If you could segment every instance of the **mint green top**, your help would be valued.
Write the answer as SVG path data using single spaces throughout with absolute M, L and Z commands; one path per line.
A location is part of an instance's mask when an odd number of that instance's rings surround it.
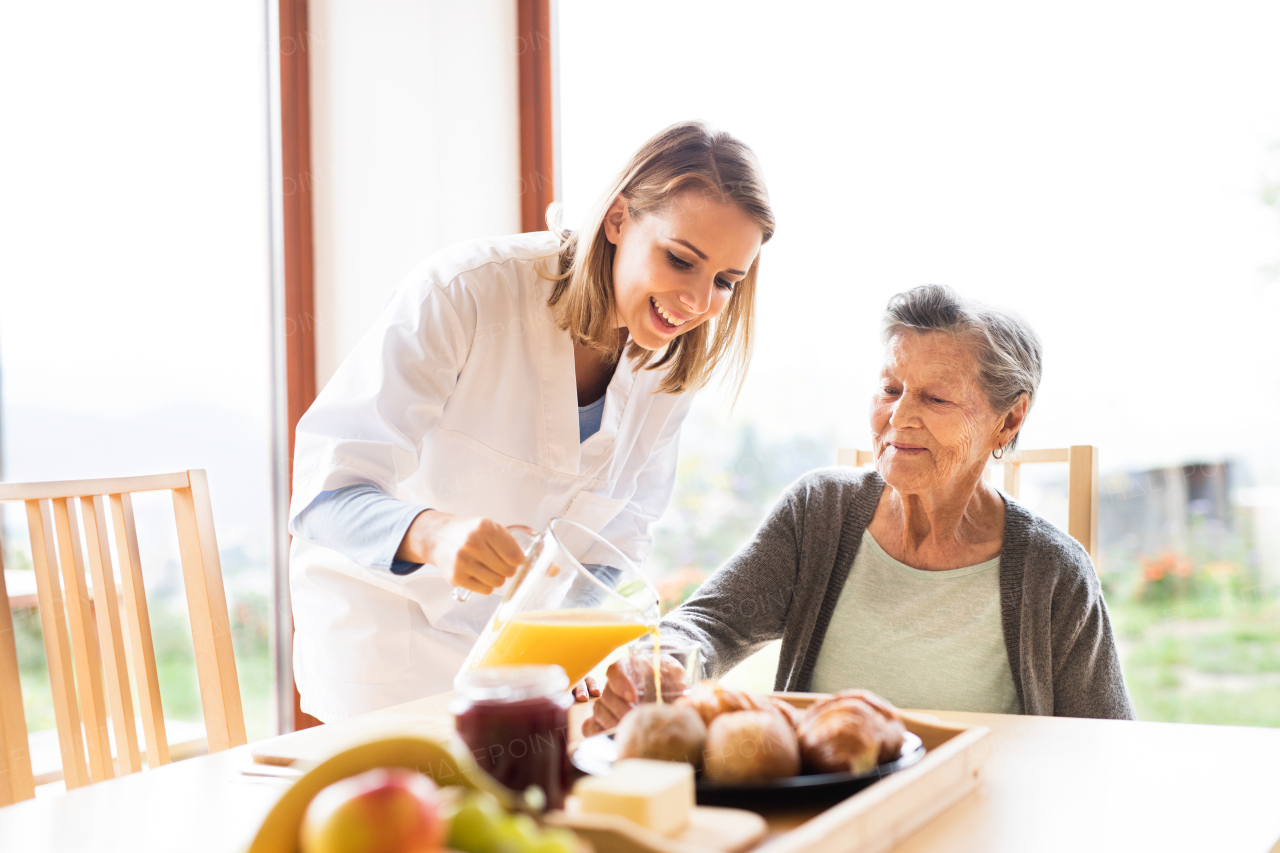
M 876 691 L 900 707 L 1020 714 L 1023 710 L 1015 688 L 1002 628 L 998 557 L 980 564 L 952 570 L 930 571 L 913 568 L 889 556 L 865 530 L 815 664 L 811 691 L 829 692 L 856 687 Z

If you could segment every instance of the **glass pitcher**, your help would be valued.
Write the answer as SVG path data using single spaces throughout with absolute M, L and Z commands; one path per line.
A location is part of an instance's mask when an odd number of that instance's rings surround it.
M 559 664 L 574 685 L 612 651 L 655 629 L 659 619 L 659 595 L 650 580 L 620 551 L 589 528 L 564 518 L 557 518 L 525 547 L 526 558 L 508 583 L 504 596 L 463 666 L 463 672 L 487 667 L 535 664 Z M 518 538 L 528 535 L 513 531 Z

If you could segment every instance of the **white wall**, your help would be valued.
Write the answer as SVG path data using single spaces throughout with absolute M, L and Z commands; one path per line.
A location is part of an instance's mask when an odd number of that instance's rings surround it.
M 322 388 L 343 359 L 376 318 L 392 288 L 410 268 L 433 251 L 465 239 L 520 231 L 516 4 L 510 0 L 399 0 L 314 0 L 311 4 L 311 123 L 314 182 L 317 385 Z

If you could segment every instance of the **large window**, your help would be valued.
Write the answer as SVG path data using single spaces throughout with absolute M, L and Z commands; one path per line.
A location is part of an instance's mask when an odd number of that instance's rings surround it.
M 0 27 L 0 102 L 5 130 L 0 136 L 0 369 L 3 373 L 4 480 L 31 481 L 143 474 L 203 467 L 208 473 L 250 740 L 272 733 L 268 631 L 272 557 L 267 96 L 265 11 L 257 0 L 228 3 L 7 4 Z M 201 714 L 171 506 L 165 493 L 140 498 L 136 510 L 166 718 L 198 725 Z M 37 732 L 55 725 L 35 609 L 16 613 L 28 725 Z M 9 506 L 2 531 L 10 586 L 29 586 L 30 553 L 20 506 Z
M 1272 322 L 1280 305 L 1280 54 L 1274 47 L 1280 12 L 1273 3 L 1235 3 L 1210 9 L 1150 4 L 806 4 L 652 2 L 642 8 L 564 0 L 559 4 L 563 183 L 567 224 L 574 227 L 633 149 L 656 130 L 680 119 L 702 118 L 748 141 L 762 160 L 778 216 L 778 236 L 764 249 L 756 358 L 736 408 L 722 389 L 702 393 L 685 430 L 676 497 L 659 530 L 654 563 L 675 601 L 742 542 L 786 483 L 811 466 L 834 464 L 836 447 L 870 447 L 866 409 L 880 354 L 876 323 L 890 295 L 920 283 L 939 282 L 1024 315 L 1046 341 L 1046 374 L 1022 446 L 1098 445 L 1103 468 L 1100 569 L 1121 640 L 1127 679 L 1143 718 L 1280 725 L 1280 623 L 1274 597 L 1280 578 L 1280 352 Z M 1046 468 L 1022 489 L 1028 503 L 1065 527 L 1065 473 Z

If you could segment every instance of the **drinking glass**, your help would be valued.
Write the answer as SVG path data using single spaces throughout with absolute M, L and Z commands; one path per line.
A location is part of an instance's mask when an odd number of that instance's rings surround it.
M 664 637 L 655 645 L 653 637 L 643 637 L 630 644 L 627 648 L 630 672 L 635 680 L 640 703 L 651 703 L 657 701 L 656 685 L 653 673 L 655 656 L 660 662 L 659 668 L 662 674 L 662 701 L 667 702 L 675 701 L 702 681 L 701 647 L 695 642 L 677 637 Z

